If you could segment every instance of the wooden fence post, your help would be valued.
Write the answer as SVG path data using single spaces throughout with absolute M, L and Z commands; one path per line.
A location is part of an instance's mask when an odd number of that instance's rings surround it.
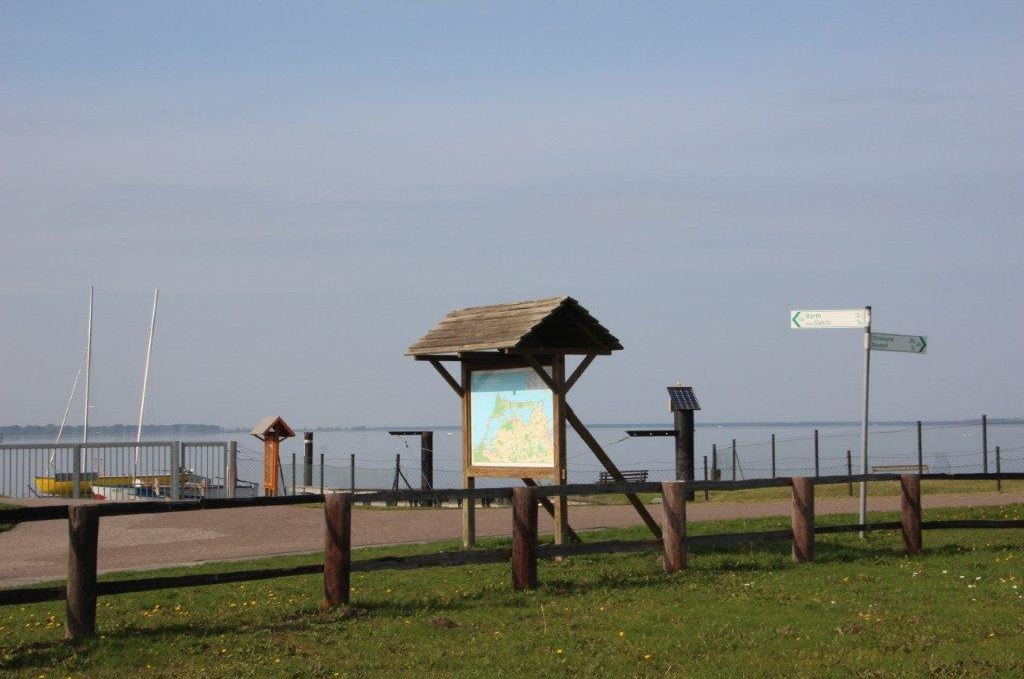
M 736 439 L 732 439 L 731 451 L 732 463 L 732 467 L 731 480 L 736 481 L 737 464 L 737 460 Z
M 97 558 L 99 515 L 97 507 L 88 505 L 71 507 L 68 511 L 69 539 L 68 573 L 66 589 L 66 638 L 76 640 L 95 635 L 96 630 L 97 580 Z
M 1001 453 L 1000 446 L 995 446 L 996 470 L 997 478 L 996 483 L 996 487 L 997 491 L 1002 492 L 1001 467 Z
M 922 550 L 920 477 L 917 475 L 905 474 L 900 477 L 901 493 L 901 511 L 902 535 L 906 553 L 910 555 L 919 555 Z
M 323 607 L 347 605 L 350 599 L 351 537 L 351 503 L 352 497 L 350 493 L 328 493 L 324 499 L 325 524 L 324 575 L 324 594 Z
M 792 511 L 791 520 L 793 537 L 792 550 L 793 561 L 797 563 L 812 562 L 814 558 L 814 485 L 812 479 L 805 477 L 792 477 Z
M 852 461 L 851 450 L 846 450 L 847 476 L 852 478 Z M 852 498 L 854 493 L 853 488 L 853 483 L 851 479 L 848 484 L 848 496 Z
M 686 542 L 686 483 L 668 481 L 662 482 L 663 510 L 662 539 L 663 543 L 663 564 L 666 573 L 673 573 L 683 570 L 687 565 Z
M 526 486 L 513 488 L 513 531 L 512 554 L 512 577 L 514 590 L 536 589 L 537 585 L 537 570 L 538 514 L 536 493 L 533 487 Z
M 820 473 L 819 441 L 819 430 L 815 428 L 814 433 L 814 461 L 815 477 L 819 477 Z
M 916 423 L 917 435 L 917 444 L 918 466 L 918 474 L 923 474 L 923 444 L 922 425 L 922 421 L 918 420 Z
M 708 460 L 707 456 L 703 456 L 704 478 L 705 483 L 709 480 L 708 473 Z M 709 500 L 709 491 L 705 487 L 704 494 L 704 499 L 705 501 Z

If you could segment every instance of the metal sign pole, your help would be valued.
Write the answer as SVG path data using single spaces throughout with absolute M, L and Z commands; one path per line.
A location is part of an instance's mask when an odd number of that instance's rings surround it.
M 870 362 L 871 346 L 871 306 L 866 306 L 865 310 L 864 361 L 863 392 L 863 405 L 861 429 L 861 474 L 865 476 L 868 472 L 868 431 L 869 409 Z M 863 479 L 860 483 L 860 494 L 859 523 L 864 527 L 867 523 L 867 481 Z M 865 538 L 866 532 L 863 528 L 858 532 L 861 538 Z

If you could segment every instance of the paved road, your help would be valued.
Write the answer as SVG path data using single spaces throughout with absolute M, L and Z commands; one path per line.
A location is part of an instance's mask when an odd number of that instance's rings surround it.
M 310 552 L 323 549 L 323 518 L 318 507 L 278 506 L 112 517 L 102 518 L 98 559 L 100 572 L 255 558 L 263 556 Z M 19 525 L 0 535 L 0 587 L 65 578 L 67 563 L 67 521 L 47 521 Z M 353 546 L 362 546 L 461 538 L 460 512 L 455 509 L 382 509 L 357 507 L 353 515 Z M 789 515 L 790 501 L 690 503 L 687 508 L 688 521 Z M 629 526 L 641 523 L 632 507 L 627 505 L 570 507 L 570 522 L 578 530 Z M 934 495 L 923 497 L 924 507 L 985 506 L 1024 502 L 1024 492 L 1008 492 L 1000 494 Z M 477 509 L 478 536 L 510 535 L 511 517 L 508 508 Z M 817 514 L 857 512 L 856 498 L 836 499 L 818 499 Z M 871 498 L 870 510 L 898 510 L 898 497 Z M 548 517 L 541 511 L 541 531 L 553 530 Z M 651 510 L 660 518 L 660 509 L 654 505 Z

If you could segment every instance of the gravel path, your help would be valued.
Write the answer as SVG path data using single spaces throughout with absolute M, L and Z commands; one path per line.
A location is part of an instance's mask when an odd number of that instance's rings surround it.
M 99 572 L 134 569 L 145 569 L 323 550 L 323 521 L 321 511 L 316 507 L 281 506 L 111 517 L 100 520 Z M 0 587 L 65 578 L 67 565 L 67 521 L 48 521 L 22 524 L 0 535 Z M 357 507 L 353 514 L 353 546 L 362 546 L 461 538 L 461 513 L 455 509 L 390 509 Z M 789 516 L 790 501 L 690 503 L 687 508 L 688 521 L 779 516 Z M 629 505 L 570 506 L 570 522 L 576 530 L 631 526 L 641 523 L 635 511 Z M 933 495 L 923 497 L 923 507 L 988 506 L 1024 502 L 1024 491 L 965 495 Z M 511 516 L 508 508 L 477 509 L 477 531 L 479 536 L 510 535 Z M 857 512 L 857 498 L 818 499 L 817 514 Z M 898 510 L 899 497 L 872 498 L 868 507 L 874 511 Z M 550 519 L 540 511 L 541 531 L 552 531 Z M 660 508 L 652 506 L 653 513 L 660 519 Z

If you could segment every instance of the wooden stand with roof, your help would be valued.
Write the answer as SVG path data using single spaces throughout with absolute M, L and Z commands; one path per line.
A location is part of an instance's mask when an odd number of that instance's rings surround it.
M 251 435 L 263 441 L 265 450 L 263 487 L 265 496 L 278 496 L 280 489 L 279 480 L 282 474 L 279 453 L 279 444 L 281 440 L 294 437 L 295 433 L 285 421 L 279 416 L 273 416 L 262 419 L 251 431 Z
M 616 481 L 625 482 L 621 473 L 566 401 L 566 396 L 595 358 L 622 349 L 620 342 L 573 298 L 564 296 L 515 303 L 468 308 L 451 312 L 408 350 L 407 355 L 430 363 L 460 397 L 462 406 L 463 489 L 473 489 L 477 477 L 521 478 L 526 485 L 535 485 L 537 480 L 548 480 L 561 485 L 567 484 L 566 445 L 566 421 L 570 424 Z M 551 464 L 506 466 L 474 463 L 472 444 L 472 387 L 474 372 L 517 369 L 530 368 L 552 394 L 553 454 Z M 555 543 L 564 544 L 567 539 L 579 540 L 568 524 L 566 497 L 542 500 L 542 504 L 555 520 Z M 463 542 L 467 548 L 475 544 L 475 502 L 466 500 L 463 504 Z M 626 495 L 653 534 L 660 538 L 660 527 L 636 494 Z M 570 375 L 566 377 L 566 356 L 583 357 Z M 458 362 L 461 368 L 459 380 L 445 367 L 444 362 Z

